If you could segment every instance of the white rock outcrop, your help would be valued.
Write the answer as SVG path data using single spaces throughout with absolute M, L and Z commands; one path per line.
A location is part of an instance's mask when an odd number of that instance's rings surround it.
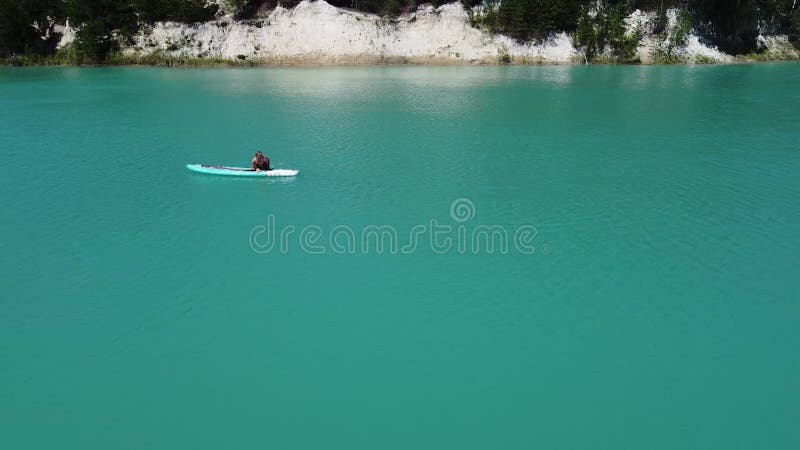
M 218 20 L 195 24 L 160 22 L 143 28 L 135 38 L 135 44 L 124 48 L 123 52 L 129 56 L 163 55 L 169 57 L 189 57 L 256 60 L 260 62 L 302 64 L 401 62 L 448 64 L 467 64 L 508 62 L 528 64 L 572 64 L 584 62 L 583 53 L 573 45 L 571 36 L 566 33 L 555 34 L 543 42 L 520 43 L 506 36 L 493 34 L 470 25 L 469 15 L 460 2 L 446 4 L 436 8 L 429 5 L 420 6 L 416 11 L 391 19 L 333 6 L 322 0 L 313 1 L 305 0 L 290 9 L 279 6 L 264 16 L 253 20 L 235 21 L 224 0 L 216 0 L 224 7 Z M 636 10 L 625 20 L 628 34 L 640 33 L 642 37 L 636 52 L 639 61 L 646 64 L 660 61 L 656 58 L 669 48 L 670 61 L 689 63 L 733 62 L 734 58 L 705 43 L 699 36 L 690 31 L 680 45 L 674 45 L 679 13 L 675 8 L 667 11 L 666 29 L 657 35 L 653 31 L 656 18 L 655 13 Z M 766 55 L 779 59 L 798 59 L 800 55 L 784 36 L 759 36 L 759 44 L 766 48 Z M 67 45 L 75 39 L 74 29 L 68 25 L 55 30 L 63 34 L 59 47 Z
M 561 33 L 544 42 L 521 44 L 505 36 L 492 35 L 471 26 L 461 3 L 451 3 L 439 7 L 421 6 L 415 12 L 392 19 L 335 7 L 322 0 L 311 2 L 305 0 L 290 10 L 279 6 L 263 19 L 235 22 L 228 16 L 208 23 L 188 24 L 165 22 L 144 30 L 137 36 L 135 45 L 126 49 L 125 53 L 145 55 L 158 52 L 170 56 L 215 57 L 229 59 L 244 58 L 278 62 L 313 63 L 331 63 L 366 62 L 383 60 L 416 62 L 465 63 L 495 62 L 504 54 L 521 61 L 537 63 L 569 64 L 578 59 L 579 55 L 567 34 Z
M 657 15 L 653 12 L 645 12 L 637 9 L 625 19 L 627 31 L 630 35 L 637 32 L 642 33 L 642 38 L 636 51 L 637 56 L 642 63 L 648 64 L 656 61 L 656 55 L 659 50 L 663 52 L 674 44 L 678 22 L 679 10 L 670 8 L 666 13 L 666 24 L 664 32 L 656 35 L 652 32 Z M 685 43 L 680 46 L 674 46 L 670 50 L 675 61 L 686 63 L 728 63 L 733 61 L 733 57 L 720 51 L 716 47 L 703 43 L 701 39 L 696 33 L 690 31 L 685 37 Z

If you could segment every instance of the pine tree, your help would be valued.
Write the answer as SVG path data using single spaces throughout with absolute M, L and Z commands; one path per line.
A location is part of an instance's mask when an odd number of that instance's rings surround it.
M 130 41 L 132 37 L 138 30 L 138 20 L 132 3 L 126 0 L 68 0 L 67 7 L 67 14 L 71 22 L 79 27 L 76 36 L 75 46 L 78 54 L 92 63 L 99 63 L 104 62 L 110 52 L 118 49 L 121 41 Z

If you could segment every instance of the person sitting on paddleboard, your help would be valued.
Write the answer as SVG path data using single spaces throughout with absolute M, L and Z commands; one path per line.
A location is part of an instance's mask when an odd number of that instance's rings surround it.
M 252 166 L 252 169 L 257 171 L 262 170 L 266 171 L 271 170 L 269 158 L 260 151 L 257 151 L 254 156 L 251 162 Z

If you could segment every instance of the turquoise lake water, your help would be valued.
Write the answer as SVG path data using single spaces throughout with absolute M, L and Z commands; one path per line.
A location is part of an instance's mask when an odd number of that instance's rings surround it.
M 798 289 L 800 229 L 800 64 L 686 67 L 415 67 L 224 69 L 66 68 L 0 69 L 0 254 L 0 449 L 25 449 L 795 449 L 800 448 L 800 346 Z M 194 174 L 184 168 L 187 163 L 248 165 L 255 149 L 264 149 L 276 167 L 300 169 L 296 179 L 237 179 Z M 373 224 L 398 235 L 398 252 L 382 249 L 359 240 Z M 510 238 L 507 254 L 479 239 L 477 249 L 468 238 L 486 225 Z M 449 250 L 431 244 L 432 221 L 451 230 L 435 239 Z M 406 248 L 415 226 L 427 227 L 414 249 Z M 522 228 L 530 239 L 517 246 L 512 237 Z M 273 241 L 291 226 L 284 250 Z M 356 251 L 339 251 L 352 235 Z

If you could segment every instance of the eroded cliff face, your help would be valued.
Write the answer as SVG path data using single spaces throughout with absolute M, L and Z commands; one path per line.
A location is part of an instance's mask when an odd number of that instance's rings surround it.
M 246 21 L 233 21 L 228 16 L 212 22 L 191 25 L 166 22 L 141 31 L 134 46 L 124 49 L 127 54 L 150 54 L 158 52 L 171 56 L 242 58 L 307 63 L 342 62 L 366 62 L 384 60 L 419 62 L 495 62 L 499 55 L 506 54 L 543 63 L 571 63 L 579 56 L 566 33 L 557 35 L 547 42 L 536 44 L 519 44 L 504 36 L 495 36 L 470 26 L 466 12 L 459 2 L 438 7 L 424 6 L 412 13 L 391 19 L 334 7 L 323 1 L 310 2 L 304 1 L 292 9 L 278 7 L 262 19 Z
M 129 56 L 143 56 L 157 54 L 169 57 L 189 57 L 257 60 L 265 62 L 307 64 L 396 62 L 454 64 L 486 63 L 571 64 L 584 62 L 582 52 L 575 48 L 569 35 L 562 32 L 543 42 L 519 43 L 505 36 L 492 34 L 471 26 L 467 14 L 461 3 L 446 4 L 440 7 L 422 6 L 412 13 L 392 19 L 335 7 L 322 0 L 312 2 L 304 1 L 291 9 L 278 7 L 264 17 L 253 20 L 235 21 L 231 15 L 223 15 L 214 21 L 197 24 L 163 22 L 142 29 L 133 44 L 122 51 Z M 643 36 L 637 51 L 638 58 L 645 63 L 658 62 L 653 54 L 670 45 L 671 34 L 655 36 L 647 32 L 654 15 L 636 10 L 626 21 L 630 33 L 640 32 Z M 703 43 L 697 36 L 689 34 L 681 45 L 669 49 L 677 62 L 728 62 L 733 58 Z M 794 51 L 790 45 L 784 46 L 780 37 L 763 38 L 764 45 L 778 47 L 784 52 Z M 68 26 L 60 45 L 67 45 L 74 37 Z M 671 11 L 669 27 L 675 27 L 675 13 Z

